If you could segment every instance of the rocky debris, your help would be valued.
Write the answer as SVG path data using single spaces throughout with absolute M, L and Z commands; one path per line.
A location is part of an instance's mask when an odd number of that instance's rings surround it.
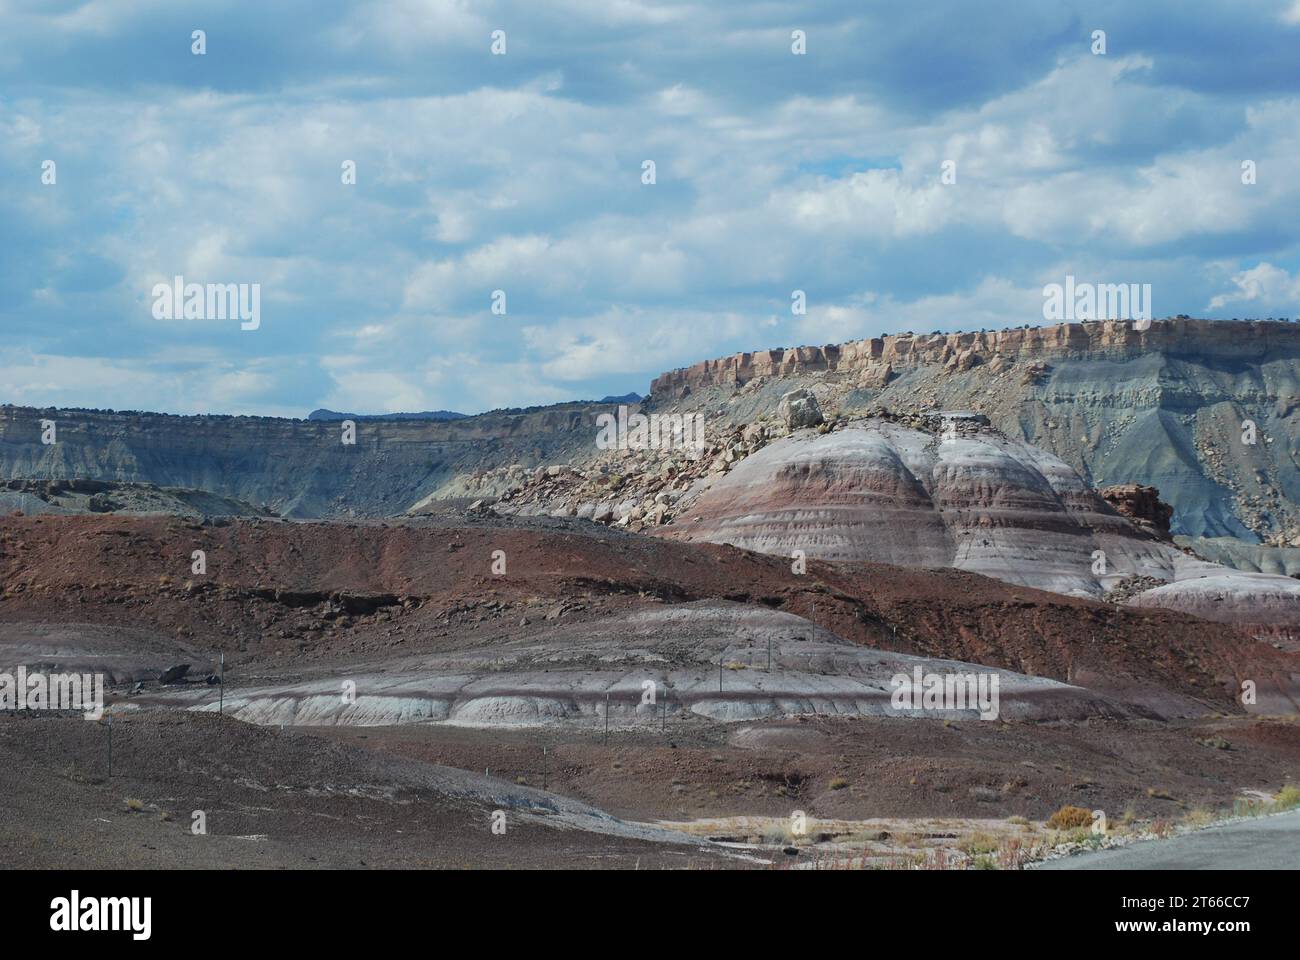
M 1023 369 L 1020 381 L 1022 385 L 1038 385 L 1045 381 L 1051 369 L 1050 364 L 1040 361 L 1036 361 L 1026 365 Z
M 1277 484 L 1286 484 L 1295 469 L 1289 462 L 1281 460 L 1270 463 L 1270 447 L 1276 438 L 1266 433 L 1257 433 L 1254 445 L 1263 456 L 1242 457 L 1235 417 L 1228 426 L 1226 437 L 1220 429 L 1197 431 L 1192 441 L 1206 477 L 1229 492 L 1232 516 L 1251 536 L 1244 539 L 1275 548 L 1300 547 L 1300 514 L 1289 496 Z M 1245 531 L 1237 530 L 1238 537 Z
M 158 683 L 163 685 L 184 683 L 190 668 L 190 664 L 186 663 L 172 666 L 163 671 L 158 678 Z
M 874 407 L 864 417 L 852 418 L 840 418 L 835 425 L 841 429 L 849 427 L 868 425 L 872 422 L 884 422 L 898 425 L 916 431 L 933 435 L 941 439 L 986 435 L 1004 438 L 1003 434 L 992 427 L 988 417 L 975 411 L 953 410 L 898 411 L 885 407 Z
M 1139 575 L 1134 575 L 1125 578 L 1114 584 L 1107 592 L 1104 599 L 1108 602 L 1119 604 L 1125 604 L 1134 597 L 1150 589 L 1162 586 L 1167 582 L 1154 577 Z
M 670 524 L 679 515 L 682 507 L 712 483 L 791 428 L 778 421 L 768 420 L 733 426 L 722 437 L 707 438 L 700 449 L 607 450 L 582 466 L 568 465 L 537 468 L 519 483 L 510 485 L 490 508 L 500 515 L 569 517 L 636 531 Z M 817 409 L 815 398 L 795 398 L 802 415 Z M 519 476 L 512 468 L 502 468 L 508 476 Z M 819 419 L 822 428 L 831 428 Z
M 1170 524 L 1173 514 L 1173 508 L 1159 499 L 1159 489 L 1138 484 L 1121 484 L 1102 488 L 1097 492 L 1121 514 L 1160 540 L 1171 542 Z
M 269 511 L 246 502 L 200 490 L 157 486 L 150 483 L 133 483 L 82 478 L 60 479 L 16 479 L 0 480 L 0 512 L 18 512 L 26 514 L 135 513 L 169 514 L 194 519 L 210 516 L 233 516 L 270 517 Z
M 720 475 L 766 441 L 753 433 L 748 441 L 737 430 L 720 442 L 707 443 L 701 456 L 694 458 L 679 450 L 609 451 L 584 468 L 532 476 L 526 484 L 509 489 L 492 508 L 497 514 L 544 515 L 575 518 L 637 530 L 670 522 L 679 501 L 688 496 L 696 485 L 712 475 Z
M 785 394 L 781 399 L 777 413 L 779 419 L 784 422 L 789 430 L 795 430 L 816 427 L 825 421 L 816 397 L 809 390 L 801 389 Z

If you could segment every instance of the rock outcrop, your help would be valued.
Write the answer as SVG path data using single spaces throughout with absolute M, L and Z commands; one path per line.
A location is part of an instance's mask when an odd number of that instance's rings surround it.
M 344 445 L 339 422 L 220 416 L 175 416 L 151 413 L 46 409 L 0 406 L 0 479 L 91 480 L 204 490 L 227 498 L 267 506 L 279 515 L 296 518 L 340 518 L 398 516 L 422 498 L 440 495 L 471 498 L 482 495 L 464 482 L 478 473 L 514 463 L 523 469 L 595 454 L 596 416 L 610 407 L 583 403 L 524 410 L 495 412 L 451 421 L 407 420 L 369 420 L 356 423 L 356 444 Z M 58 441 L 48 446 L 41 442 L 42 420 L 55 421 Z
M 272 515 L 264 508 L 204 491 L 178 488 L 161 488 L 152 484 L 136 484 L 84 479 L 58 480 L 30 480 L 13 479 L 0 482 L 0 513 L 45 514 L 110 513 L 164 514 L 192 518 L 223 516 L 260 517 Z
M 334 680 L 246 689 L 227 696 L 223 710 L 239 719 L 259 724 L 328 725 L 388 725 L 418 721 L 477 727 L 538 727 L 613 716 L 622 728 L 639 722 L 645 729 L 688 714 L 723 723 L 806 715 L 861 716 L 935 716 L 941 719 L 979 719 L 979 708 L 930 712 L 919 707 L 895 708 L 891 701 L 894 676 L 912 677 L 913 672 L 996 676 L 1000 696 L 991 718 L 1046 720 L 1132 715 L 1133 711 L 1090 691 L 1048 679 L 958 662 L 882 651 L 850 643 L 803 618 L 759 607 L 718 601 L 704 601 L 635 612 L 590 623 L 562 625 L 536 630 L 524 641 L 426 657 L 354 679 L 362 693 L 353 700 L 338 697 Z M 647 679 L 655 682 L 662 704 L 646 704 L 643 695 Z M 716 664 L 726 664 L 724 691 L 719 691 Z M 192 693 L 171 697 L 172 702 L 191 703 L 199 698 Z M 215 702 L 192 707 L 215 712 Z
M 1159 539 L 1170 541 L 1170 523 L 1173 513 L 1173 508 L 1159 499 L 1159 492 L 1156 488 L 1137 484 L 1126 484 L 1106 487 L 1099 490 L 1099 495 L 1122 515 Z
M 1190 614 L 1209 620 L 1240 625 L 1259 635 L 1285 637 L 1293 649 L 1296 630 L 1300 625 L 1300 581 L 1290 577 L 1236 570 L 1201 561 L 1189 560 L 1177 571 L 1177 580 L 1142 592 L 1128 601 L 1131 606 L 1168 609 Z
M 1008 435 L 1054 454 L 1093 486 L 1132 484 L 1157 488 L 1173 510 L 1169 531 L 1184 537 L 1227 537 L 1280 549 L 1300 546 L 1300 467 L 1291 452 L 1300 446 L 1300 324 L 1266 321 L 1220 322 L 1180 319 L 1154 321 L 1146 331 L 1125 322 L 1095 322 L 985 332 L 890 336 L 838 345 L 742 353 L 666 373 L 657 379 L 641 412 L 704 415 L 711 444 L 727 439 L 719 470 L 726 471 L 739 455 L 728 437 L 774 414 L 785 394 L 809 390 L 826 421 L 868 416 L 885 409 L 914 414 L 956 409 L 975 410 Z M 356 445 L 343 445 L 337 422 L 0 407 L 0 479 L 93 480 L 188 488 L 267 507 L 285 517 L 363 518 L 398 515 L 446 500 L 495 499 L 523 486 L 537 466 L 563 464 L 588 473 L 606 453 L 598 448 L 596 417 L 610 405 L 577 403 L 530 410 L 496 412 L 450 421 L 359 420 Z M 41 420 L 58 425 L 58 443 L 41 444 Z M 795 422 L 808 424 L 816 417 L 807 410 Z

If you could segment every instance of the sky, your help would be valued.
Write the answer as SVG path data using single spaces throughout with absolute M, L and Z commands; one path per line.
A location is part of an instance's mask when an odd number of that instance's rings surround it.
M 1043 287 L 1070 276 L 1098 283 L 1151 283 L 1154 316 L 1300 317 L 1300 0 L 1020 0 L 827 0 L 823 3 L 443 0 L 218 2 L 158 0 L 0 0 L 0 403 L 301 417 L 317 407 L 361 413 L 451 409 L 467 413 L 645 391 L 658 372 L 738 351 L 830 343 L 905 331 L 992 329 L 1043 323 Z M 189 284 L 257 284 L 261 309 L 256 330 L 228 318 L 159 315 L 156 286 L 179 275 Z

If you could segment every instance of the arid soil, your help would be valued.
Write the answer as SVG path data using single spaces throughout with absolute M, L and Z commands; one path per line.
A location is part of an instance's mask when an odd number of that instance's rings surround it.
M 147 628 L 212 666 L 219 650 L 237 671 L 263 664 L 314 666 L 369 656 L 480 646 L 551 625 L 592 621 L 641 606 L 718 598 L 798 614 L 850 641 L 893 651 L 972 662 L 1075 684 L 1163 715 L 1243 711 L 1236 698 L 1244 679 L 1256 683 L 1261 713 L 1295 711 L 1297 658 L 1225 626 L 1175 612 L 1131 610 L 1010 585 L 961 570 L 916 571 L 881 564 L 809 562 L 806 573 L 796 575 L 787 561 L 719 545 L 673 543 L 614 531 L 580 520 L 461 517 L 427 518 L 397 525 L 235 521 L 201 524 L 160 517 L 95 516 L 6 518 L 0 524 L 0 621 L 82 623 Z M 206 575 L 190 573 L 194 550 L 206 553 Z M 504 556 L 505 574 L 493 574 L 494 553 Z
M 962 833 L 1019 835 L 1024 817 L 1036 825 L 1064 803 L 1102 810 L 1111 818 L 1176 822 L 1199 811 L 1226 809 L 1251 790 L 1266 795 L 1300 776 L 1300 739 L 1294 719 L 1239 718 L 1177 723 L 1112 722 L 1051 725 L 814 718 L 726 727 L 691 721 L 671 724 L 664 735 L 588 729 L 505 731 L 430 725 L 276 729 L 205 714 L 148 711 L 114 718 L 112 777 L 108 776 L 108 724 L 54 716 L 0 716 L 0 790 L 0 867 L 533 868 L 665 869 L 814 864 L 821 850 L 871 828 L 873 838 L 908 852 L 961 842 Z M 781 828 L 797 810 L 809 816 L 813 832 L 795 848 L 780 839 Z M 495 811 L 504 811 L 505 833 L 491 832 Z M 761 844 L 752 850 L 720 846 L 709 841 Z M 202 811 L 205 833 L 194 833 L 195 811 Z
M 508 868 L 531 867 L 644 868 L 680 867 L 735 855 L 667 831 L 621 823 L 584 805 L 498 779 L 366 751 L 320 739 L 201 714 L 160 712 L 116 718 L 112 728 L 113 766 L 108 776 L 108 726 L 74 717 L 0 717 L 0 795 L 0 868 Z M 504 833 L 493 833 L 493 814 L 504 812 Z M 196 811 L 202 813 L 204 832 L 195 833 Z
M 719 545 L 670 542 L 569 519 L 455 513 L 394 523 L 338 524 L 251 520 L 196 522 L 160 516 L 9 516 L 0 521 L 0 667 L 101 670 L 109 678 L 115 766 L 107 777 L 107 723 L 27 713 L 0 716 L 0 848 L 5 866 L 764 867 L 811 854 L 729 847 L 745 817 L 789 818 L 796 809 L 821 820 L 1044 818 L 1065 803 L 1120 816 L 1176 819 L 1197 810 L 1229 807 L 1248 790 L 1270 795 L 1300 777 L 1300 726 L 1295 719 L 1297 657 L 1221 624 L 1163 610 L 1136 610 L 1017 587 L 968 572 L 812 561 L 800 575 L 784 560 Z M 343 712 L 317 714 L 316 726 L 277 725 L 275 710 L 253 710 L 263 726 L 211 713 L 219 688 L 206 682 L 223 652 L 230 708 L 261 690 L 295 691 L 356 677 L 359 695 L 387 683 L 484 685 L 509 701 L 521 678 L 549 689 L 563 708 L 541 716 L 480 712 L 458 722 L 385 723 Z M 1004 718 L 873 716 L 843 684 L 876 683 L 900 653 L 1009 670 Z M 599 693 L 611 670 L 634 679 L 647 669 L 690 674 L 701 692 L 674 711 L 605 711 Z M 1248 710 L 1233 696 L 1243 678 L 1255 681 L 1261 696 Z M 159 684 L 160 672 L 188 662 L 191 682 Z M 207 835 L 190 832 L 193 810 L 207 811 Z M 506 811 L 507 834 L 491 833 L 493 811 Z M 720 672 L 727 687 L 722 699 L 704 693 Z M 207 572 L 193 573 L 194 551 L 204 551 Z
M 1116 818 L 1131 810 L 1138 818 L 1179 817 L 1191 810 L 1229 807 L 1244 789 L 1271 792 L 1300 777 L 1300 725 L 1290 718 L 1235 718 L 1171 723 L 1112 721 L 1048 724 L 880 720 L 875 718 L 810 717 L 725 727 L 670 722 L 665 733 L 612 731 L 607 742 L 597 723 L 580 732 L 479 730 L 432 725 L 379 728 L 333 727 L 320 732 L 348 743 L 446 765 L 489 767 L 494 775 L 563 793 L 626 819 L 675 821 L 747 815 L 788 817 L 795 808 L 824 819 L 947 817 L 1044 819 L 1065 804 L 1106 809 Z

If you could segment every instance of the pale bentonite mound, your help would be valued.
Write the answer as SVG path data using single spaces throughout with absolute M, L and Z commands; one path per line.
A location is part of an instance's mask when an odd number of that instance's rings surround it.
M 970 720 L 980 713 L 975 707 L 938 711 L 892 705 L 893 677 L 916 674 L 997 676 L 997 718 L 1045 720 L 1129 715 L 1134 707 L 1075 685 L 959 661 L 878 650 L 847 641 L 804 618 L 758 606 L 711 600 L 644 609 L 592 622 L 558 625 L 509 642 L 369 664 L 350 664 L 347 672 L 226 690 L 222 710 L 250 723 L 302 725 L 388 725 L 417 722 L 477 727 L 536 727 L 576 721 L 599 729 L 607 715 L 618 730 L 698 718 L 726 722 L 809 715 L 862 716 L 931 716 Z M 219 709 L 214 690 L 192 687 L 156 695 L 156 701 L 211 712 Z M 341 679 L 355 683 L 355 697 L 340 697 Z M 646 698 L 647 681 L 655 688 L 653 701 Z
M 750 456 L 696 500 L 678 521 L 675 535 L 688 539 L 723 542 L 762 552 L 835 560 L 886 562 L 906 566 L 963 568 L 1016 583 L 1064 593 L 1100 597 L 1108 585 L 1135 574 L 1173 580 L 1174 550 L 1137 530 L 1103 501 L 1067 464 L 1049 454 L 991 431 L 965 432 L 949 438 L 881 420 L 868 420 L 825 434 L 806 432 L 777 442 Z M 1105 570 L 1101 572 L 1097 550 L 1105 553 Z
M 1267 573 L 1242 571 L 1186 557 L 1177 565 L 1175 581 L 1146 590 L 1128 601 L 1132 606 L 1165 608 L 1220 622 L 1242 624 L 1271 633 L 1284 634 L 1280 629 L 1300 624 L 1300 582 L 1290 577 Z
M 807 431 L 776 442 L 747 458 L 703 493 L 664 535 L 729 544 L 766 553 L 845 561 L 875 561 L 915 567 L 958 567 L 1026 586 L 1099 598 L 1121 581 L 1138 575 L 1166 583 L 1133 598 L 1134 604 L 1176 608 L 1230 622 L 1255 623 L 1256 599 L 1269 613 L 1260 622 L 1300 621 L 1300 583 L 1285 577 L 1242 573 L 1195 560 L 1121 518 L 1071 467 L 1055 456 L 991 430 L 965 430 L 949 438 L 883 420 L 867 420 L 824 434 Z M 1203 600 L 1208 591 L 1222 600 Z

